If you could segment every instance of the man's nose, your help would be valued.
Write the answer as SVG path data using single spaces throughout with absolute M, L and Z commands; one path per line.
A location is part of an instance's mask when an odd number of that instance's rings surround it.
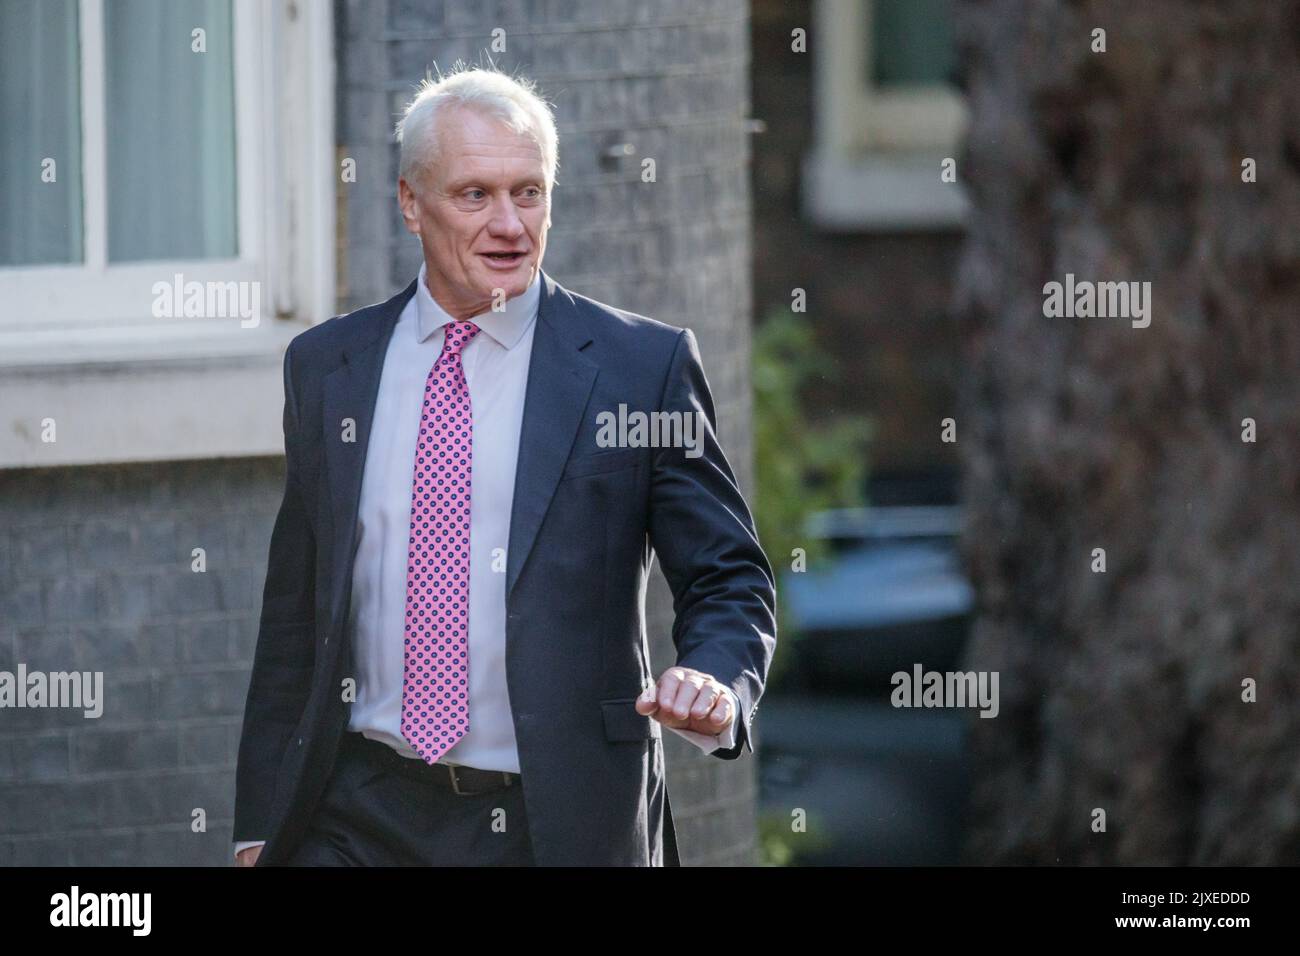
M 488 226 L 490 234 L 496 237 L 512 239 L 517 238 L 523 231 L 523 224 L 518 215 L 512 198 L 508 197 L 496 201 Z

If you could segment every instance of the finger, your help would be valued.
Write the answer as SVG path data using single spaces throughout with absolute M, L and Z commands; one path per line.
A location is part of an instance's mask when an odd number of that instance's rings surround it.
M 656 685 L 652 684 L 645 689 L 635 702 L 634 709 L 639 713 L 643 715 L 654 715 L 659 708 L 656 697 L 657 693 Z
M 663 716 L 671 715 L 675 700 L 681 686 L 685 673 L 682 668 L 670 668 L 663 673 L 658 681 L 657 700 L 658 706 L 666 712 Z
M 718 700 L 710 715 L 710 722 L 718 728 L 726 727 L 732 715 L 733 709 L 732 697 L 719 687 Z
M 700 690 L 690 711 L 691 720 L 704 720 L 715 707 L 722 695 L 720 685 L 713 683 L 706 683 Z
M 689 674 L 680 682 L 675 696 L 671 705 L 673 716 L 679 719 L 687 720 L 700 690 L 707 683 L 703 677 L 693 674 Z

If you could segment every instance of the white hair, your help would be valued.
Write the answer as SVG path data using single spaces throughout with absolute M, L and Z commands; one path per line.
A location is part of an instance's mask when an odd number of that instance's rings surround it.
M 522 77 L 511 77 L 492 66 L 471 68 L 458 61 L 450 72 L 435 79 L 425 76 L 396 127 L 397 140 L 400 144 L 400 175 L 410 183 L 420 182 L 419 175 L 438 159 L 437 123 L 443 109 L 452 106 L 469 106 L 503 122 L 516 133 L 526 133 L 536 142 L 541 152 L 548 194 L 553 186 L 558 165 L 558 136 L 551 107 L 538 94 L 532 81 Z

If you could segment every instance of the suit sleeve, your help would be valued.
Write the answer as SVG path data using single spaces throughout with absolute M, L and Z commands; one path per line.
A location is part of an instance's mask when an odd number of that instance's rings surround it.
M 750 728 L 776 645 L 775 588 L 773 571 L 758 541 L 753 519 L 717 438 L 715 409 L 692 331 L 684 329 L 679 335 L 664 386 L 660 409 L 694 417 L 694 429 L 684 432 L 691 447 L 655 449 L 650 492 L 649 534 L 674 598 L 673 641 L 677 651 L 677 664 L 709 673 L 734 692 L 738 705 L 735 746 L 711 752 L 720 759 L 737 759 L 745 747 L 752 751 Z
M 293 343 L 285 352 L 283 425 L 286 455 L 286 474 L 283 498 L 272 531 L 257 642 L 245 710 L 237 764 L 234 836 L 235 841 L 258 841 L 268 839 L 277 774 L 290 739 L 305 710 L 314 664 L 316 542 L 299 470 L 299 440 L 298 401 L 293 382 Z

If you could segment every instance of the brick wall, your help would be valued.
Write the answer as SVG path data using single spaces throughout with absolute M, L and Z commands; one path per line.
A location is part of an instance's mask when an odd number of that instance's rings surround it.
M 271 530 L 282 487 L 283 461 L 273 458 L 101 467 L 0 471 L 0 670 L 103 672 L 103 714 L 95 719 L 71 709 L 6 709 L 0 713 L 0 865 L 229 864 L 233 808 L 233 775 Z M 205 572 L 192 570 L 194 548 L 204 548 Z M 191 829 L 196 808 L 206 815 L 206 833 Z

